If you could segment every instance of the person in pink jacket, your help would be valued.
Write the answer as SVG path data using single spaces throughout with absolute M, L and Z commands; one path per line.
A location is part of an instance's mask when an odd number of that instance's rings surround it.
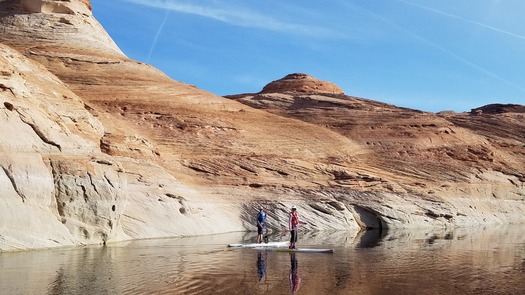
M 289 228 L 291 236 L 290 237 L 290 242 L 289 249 L 296 249 L 296 244 L 298 236 L 298 228 L 301 224 L 305 224 L 307 223 L 299 220 L 299 216 L 297 212 L 297 209 L 295 205 L 293 205 L 289 214 Z

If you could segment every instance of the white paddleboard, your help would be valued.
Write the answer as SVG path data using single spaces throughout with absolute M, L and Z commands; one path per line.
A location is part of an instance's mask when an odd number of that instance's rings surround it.
M 274 248 L 280 247 L 284 247 L 289 245 L 289 242 L 285 241 L 281 242 L 277 242 L 259 243 L 249 243 L 245 244 L 241 243 L 233 244 L 228 244 L 228 247 L 249 248 L 269 248 L 276 247 Z
M 277 249 L 274 251 L 281 252 L 286 252 L 295 253 L 299 252 L 314 253 L 332 253 L 334 252 L 333 249 L 323 249 L 307 248 L 289 249 L 286 248 L 282 249 Z

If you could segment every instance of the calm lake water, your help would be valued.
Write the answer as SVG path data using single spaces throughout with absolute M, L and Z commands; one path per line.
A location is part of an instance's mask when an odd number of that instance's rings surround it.
M 97 246 L 16 253 L 0 253 L 0 294 L 212 294 L 470 294 L 525 294 L 525 239 L 521 226 L 493 229 L 464 229 L 434 232 L 398 231 L 386 233 L 370 232 L 359 235 L 344 232 L 307 234 L 301 233 L 299 243 L 301 247 L 334 248 L 335 254 L 299 253 L 295 254 L 249 249 L 233 249 L 226 247 L 227 243 L 250 242 L 256 240 L 254 235 L 237 233 L 207 237 L 137 241 L 106 246 Z M 272 236 L 272 240 L 286 240 L 286 236 Z

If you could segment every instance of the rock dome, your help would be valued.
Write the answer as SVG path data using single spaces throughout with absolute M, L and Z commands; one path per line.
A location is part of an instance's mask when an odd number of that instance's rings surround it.
M 268 84 L 264 87 L 260 93 L 293 93 L 297 92 L 302 93 L 309 93 L 332 94 L 344 94 L 344 92 L 336 85 L 330 82 L 320 80 L 316 78 L 306 74 L 300 73 L 294 73 L 286 76 L 281 79 L 273 81 Z

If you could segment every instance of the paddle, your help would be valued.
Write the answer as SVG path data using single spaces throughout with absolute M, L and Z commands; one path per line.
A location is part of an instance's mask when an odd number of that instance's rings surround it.
M 299 225 L 296 226 L 296 229 L 300 229 L 302 226 L 307 224 L 308 223 L 304 222 L 301 221 Z M 284 228 L 280 231 L 283 232 L 291 232 L 291 230 L 287 228 Z

